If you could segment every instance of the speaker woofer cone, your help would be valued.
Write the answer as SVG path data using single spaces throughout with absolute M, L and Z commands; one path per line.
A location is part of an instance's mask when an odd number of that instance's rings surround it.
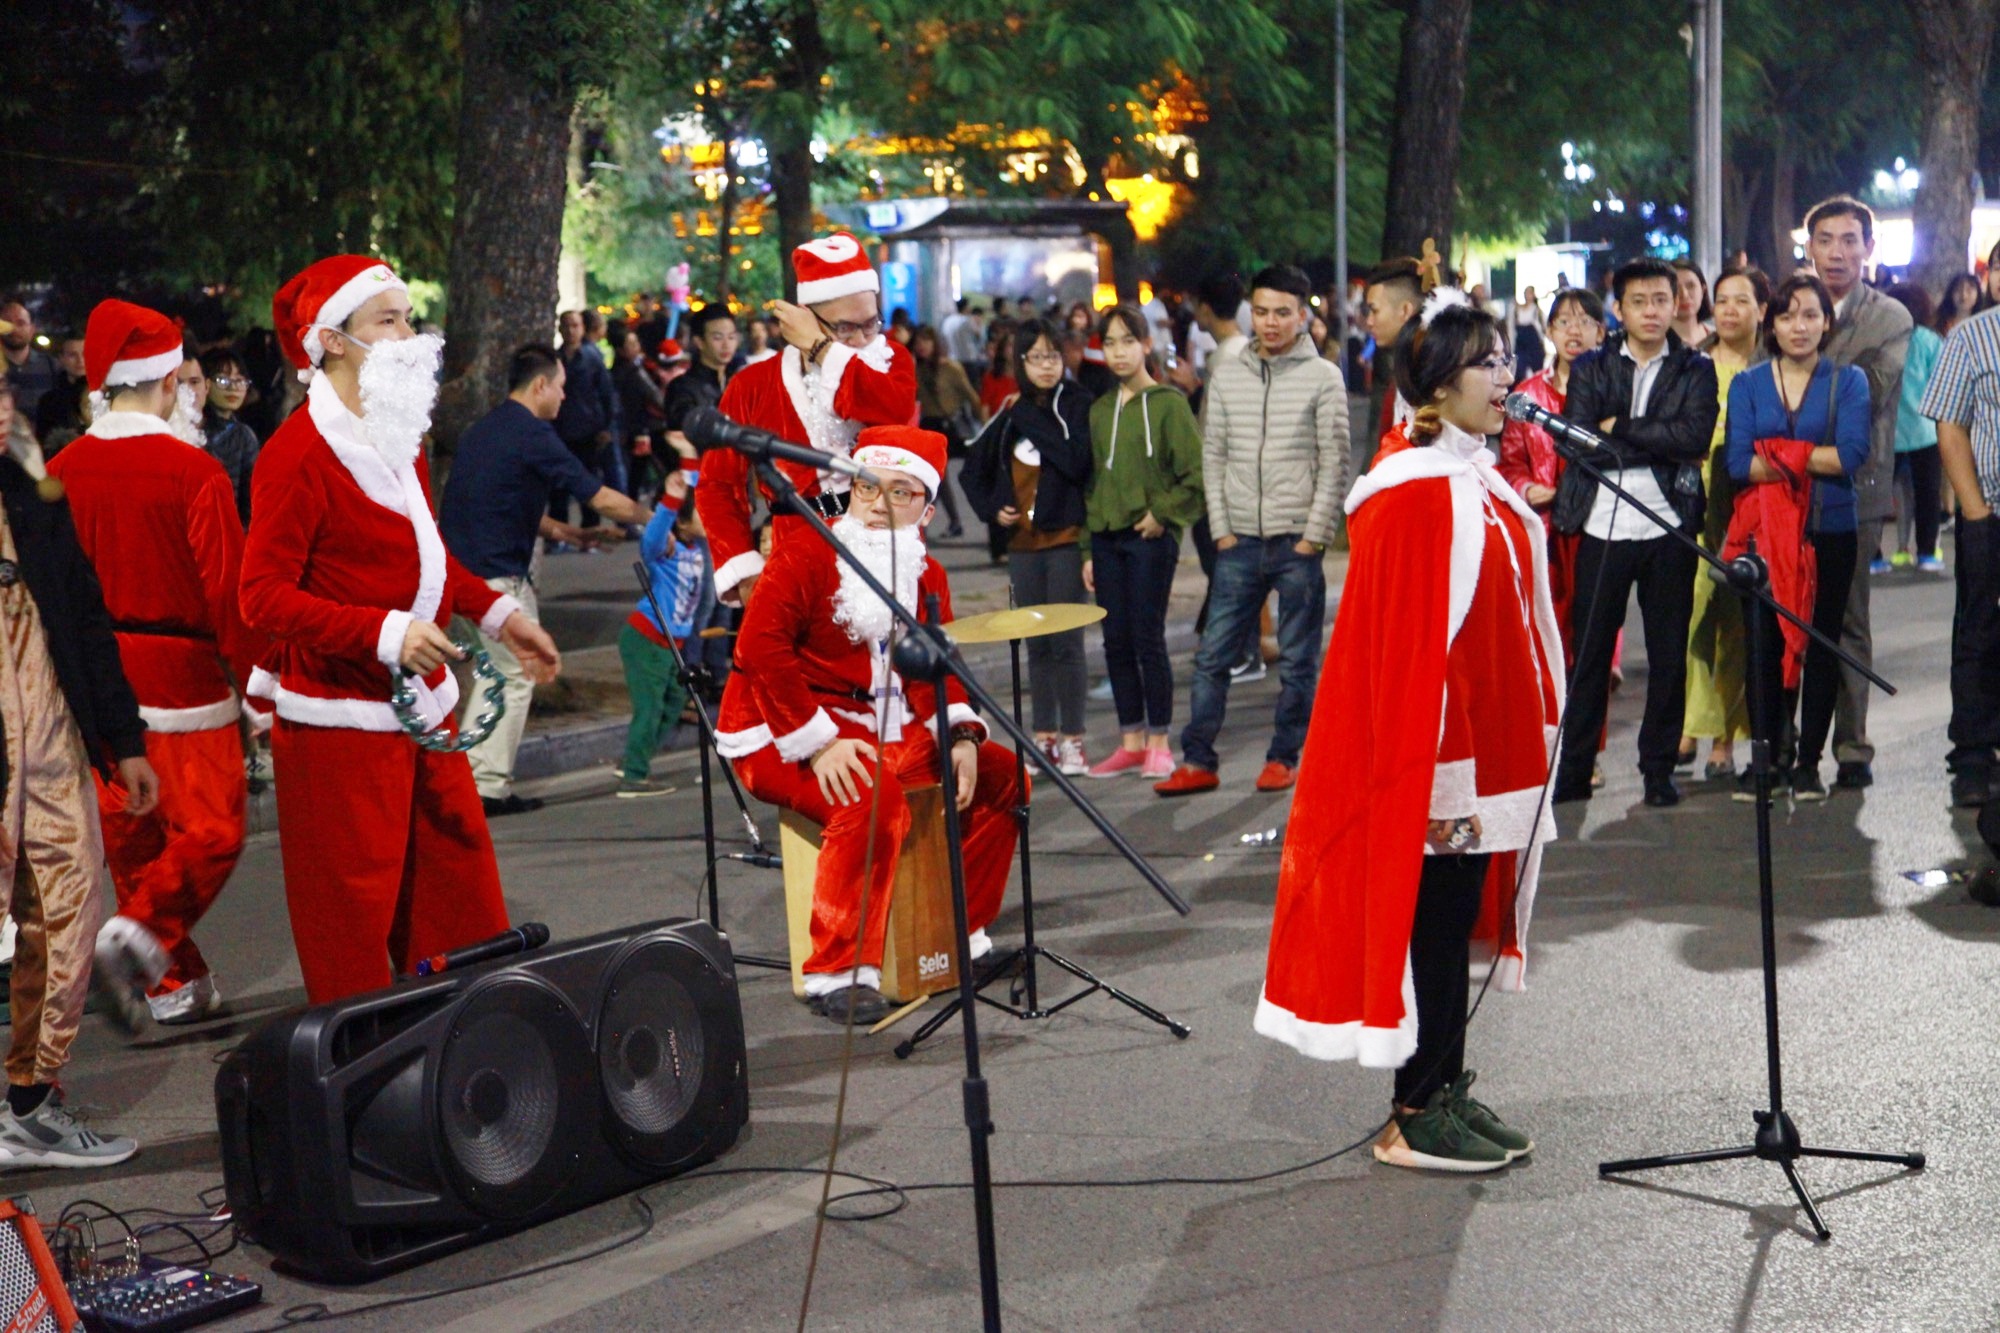
M 608 1112 L 606 1129 L 613 1141 L 641 1162 L 669 1164 L 688 1152 L 685 1129 L 690 1116 L 700 1104 L 715 1055 L 704 1038 L 704 1015 L 713 1006 L 728 1003 L 718 974 L 699 953 L 674 939 L 641 940 L 612 965 L 604 990 L 597 1028 L 598 1081 Z
M 574 1116 L 587 1115 L 588 1060 L 578 1039 L 579 1019 L 560 993 L 533 977 L 509 974 L 471 992 L 453 1019 L 436 1078 L 438 1125 L 447 1165 L 470 1201 L 489 1215 L 510 1216 L 528 1212 L 548 1201 L 568 1180 L 576 1159 L 557 1144 L 559 1127 Z

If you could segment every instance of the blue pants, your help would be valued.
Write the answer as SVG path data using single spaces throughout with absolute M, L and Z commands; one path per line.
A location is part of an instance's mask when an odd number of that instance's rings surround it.
M 1173 681 L 1165 640 L 1165 619 L 1178 559 L 1178 537 L 1170 530 L 1166 535 L 1149 539 L 1130 531 L 1092 532 L 1091 539 L 1094 584 L 1098 601 L 1108 613 L 1102 624 L 1104 654 L 1121 730 L 1165 733 L 1172 721 Z
M 1242 660 L 1245 642 L 1255 642 L 1261 609 L 1271 591 L 1277 591 L 1280 692 L 1267 760 L 1296 766 L 1307 730 L 1316 687 L 1327 590 L 1322 555 L 1297 552 L 1298 533 L 1264 538 L 1240 538 L 1230 550 L 1217 550 L 1210 588 L 1208 618 L 1195 659 L 1189 722 L 1182 735 L 1183 761 L 1213 771 L 1219 764 L 1214 744 L 1223 723 L 1232 667 Z

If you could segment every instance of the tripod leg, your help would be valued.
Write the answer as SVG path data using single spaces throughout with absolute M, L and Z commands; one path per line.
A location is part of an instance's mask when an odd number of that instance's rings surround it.
M 954 996 L 938 1012 L 934 1014 L 918 1029 L 894 1048 L 894 1053 L 898 1059 L 907 1059 L 917 1046 L 958 1013 L 962 1002 L 959 997 Z
M 1600 1163 L 1598 1169 L 1601 1176 L 1669 1167 L 1755 1157 L 1758 1153 L 1754 1146 L 1741 1147 L 1628 1159 Z
M 1823 1221 L 1814 1201 L 1805 1188 L 1791 1160 L 1780 1158 L 1779 1163 L 1794 1191 L 1818 1239 L 1822 1241 L 1829 1240 L 1832 1234 Z
M 1923 1170 L 1926 1165 L 1926 1156 L 1922 1153 L 1903 1154 L 1852 1150 L 1802 1147 L 1798 1151 L 1801 1156 L 1830 1159 L 1868 1161 L 1896 1164 L 1915 1170 Z
M 1038 949 L 1039 954 L 1058 967 L 1128 1007 L 1142 1016 L 1166 1028 L 1178 1038 L 1183 1039 L 1190 1035 L 1190 1028 L 1133 996 L 1118 989 L 1062 956 L 1046 949 Z M 1071 999 L 1079 999 L 1091 992 L 1086 991 Z M 1072 1001 L 1067 1000 L 1054 1008 L 1064 1007 Z

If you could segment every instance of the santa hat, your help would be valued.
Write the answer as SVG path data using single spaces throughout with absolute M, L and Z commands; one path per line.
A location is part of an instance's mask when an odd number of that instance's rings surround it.
M 686 352 L 682 346 L 677 340 L 670 338 L 663 341 L 659 347 L 659 358 L 666 363 L 671 363 L 679 361 L 691 360 L 690 354 Z
M 151 309 L 121 300 L 112 299 L 101 302 L 88 317 L 85 338 L 86 385 L 93 394 L 111 388 L 154 383 L 177 370 L 185 358 L 183 333 L 178 323 Z
M 319 334 L 320 327 L 337 328 L 370 298 L 384 291 L 407 291 L 407 285 L 379 258 L 360 255 L 339 255 L 320 260 L 293 277 L 277 293 L 273 303 L 274 325 L 282 353 L 302 372 L 320 364 L 324 349 Z
M 938 496 L 947 464 L 947 440 L 942 433 L 904 425 L 881 425 L 865 428 L 859 433 L 852 456 L 854 463 L 872 469 L 889 469 L 906 473 L 922 481 L 933 499 Z
M 1101 337 L 1093 334 L 1088 340 L 1082 359 L 1087 363 L 1102 365 L 1106 364 Z
M 859 242 L 852 234 L 843 231 L 800 245 L 793 253 L 793 267 L 797 282 L 797 302 L 802 305 L 816 305 L 860 292 L 880 292 L 879 280 Z

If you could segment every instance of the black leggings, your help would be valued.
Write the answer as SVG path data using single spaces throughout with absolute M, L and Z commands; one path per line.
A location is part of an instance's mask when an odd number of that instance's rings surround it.
M 1763 679 L 1752 683 L 1781 721 L 1774 759 L 1779 771 L 1788 771 L 1794 763 L 1815 768 L 1823 754 L 1834 713 L 1841 672 L 1839 660 L 1815 643 L 1808 643 L 1799 689 L 1784 690 L 1782 640 L 1777 616 L 1759 604 L 1745 609 L 1765 618 L 1765 642 L 1770 644 Z M 1858 537 L 1850 532 L 1812 534 L 1810 538 L 1817 560 L 1817 582 L 1810 623 L 1824 635 L 1838 644 L 1855 569 Z M 1796 731 L 1793 723 L 1794 709 L 1798 712 Z
M 1408 1061 L 1395 1072 L 1394 1099 L 1397 1105 L 1421 1109 L 1439 1089 L 1456 1080 L 1463 1071 L 1465 1026 L 1469 999 L 1470 935 L 1478 916 L 1490 853 L 1459 855 L 1426 855 L 1421 873 L 1409 951 L 1409 962 L 1417 1010 L 1417 1047 Z
M 1899 509 L 1896 526 L 1899 547 L 1920 557 L 1937 555 L 1941 518 L 1941 459 L 1936 445 L 1897 453 L 1895 459 Z

